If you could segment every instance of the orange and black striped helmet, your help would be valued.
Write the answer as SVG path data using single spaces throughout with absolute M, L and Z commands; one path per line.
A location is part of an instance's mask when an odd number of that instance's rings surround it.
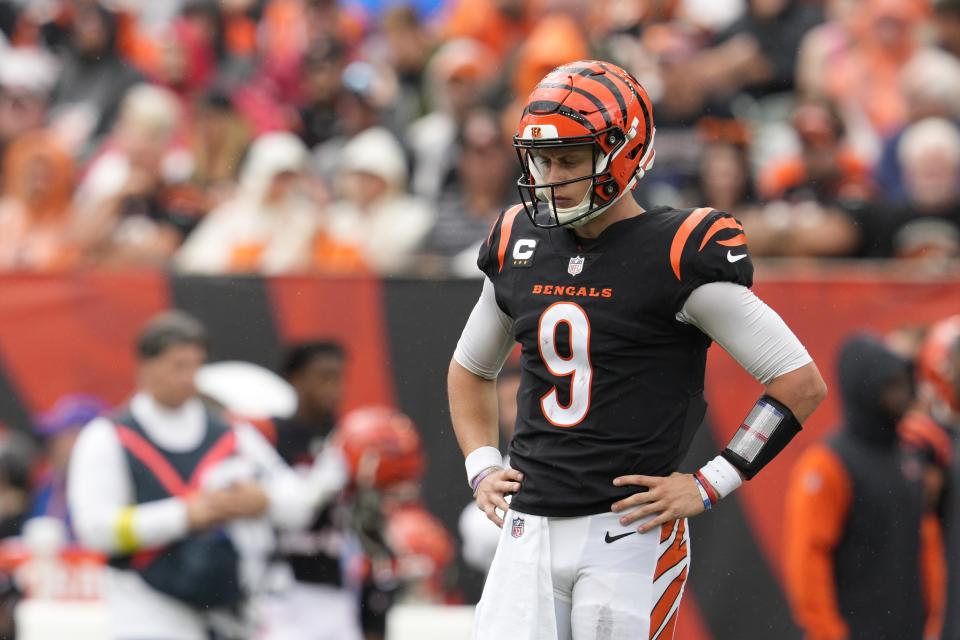
M 922 391 L 930 399 L 948 408 L 952 413 L 960 413 L 960 315 L 954 315 L 935 323 L 929 328 L 918 355 L 917 368 L 918 381 Z
M 645 90 L 631 74 L 616 65 L 604 61 L 581 60 L 556 68 L 544 77 L 527 99 L 514 140 L 522 170 L 518 185 L 527 214 L 536 225 L 544 227 L 578 226 L 594 218 L 630 190 L 652 165 L 654 157 L 653 144 L 655 130 L 651 102 Z M 594 151 L 594 173 L 562 182 L 546 182 L 537 167 L 530 152 L 538 149 L 591 144 Z M 576 206 L 563 209 L 556 206 L 552 189 L 558 186 L 587 179 L 592 181 L 583 201 Z M 537 212 L 537 201 L 546 202 L 549 209 L 546 216 Z

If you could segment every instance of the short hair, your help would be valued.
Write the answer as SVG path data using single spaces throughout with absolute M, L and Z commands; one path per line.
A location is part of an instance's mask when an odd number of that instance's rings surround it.
M 134 126 L 139 127 L 156 135 L 165 136 L 171 135 L 177 127 L 181 118 L 180 105 L 176 96 L 173 92 L 160 86 L 144 83 L 140 83 L 132 86 L 123 97 L 120 109 L 120 122 L 126 126 Z
M 299 373 L 309 365 L 317 357 L 332 357 L 343 362 L 346 358 L 346 354 L 342 345 L 338 342 L 330 340 L 319 340 L 299 343 L 290 346 L 285 355 L 279 372 L 287 379 Z
M 195 345 L 204 349 L 208 347 L 206 330 L 201 322 L 190 314 L 178 310 L 174 310 L 163 313 L 152 318 L 141 331 L 136 344 L 137 356 L 142 360 L 148 360 L 161 355 L 171 347 L 179 345 Z
M 908 165 L 930 151 L 939 150 L 945 152 L 949 161 L 956 165 L 960 163 L 960 131 L 951 121 L 941 118 L 927 118 L 909 126 L 904 132 L 897 146 L 897 157 L 902 165 Z
M 954 56 L 940 49 L 929 48 L 918 51 L 903 68 L 899 75 L 901 91 L 908 96 L 942 105 L 943 109 L 953 115 L 960 115 L 960 61 Z

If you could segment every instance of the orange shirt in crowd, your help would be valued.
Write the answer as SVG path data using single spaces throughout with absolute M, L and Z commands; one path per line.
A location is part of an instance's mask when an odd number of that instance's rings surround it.
M 518 20 L 511 19 L 501 13 L 493 0 L 459 0 L 452 8 L 445 25 L 446 39 L 461 38 L 470 38 L 480 42 L 492 51 L 498 59 L 503 60 L 533 29 L 535 22 L 531 17 L 537 13 L 528 5 L 525 16 Z
M 74 184 L 74 169 L 73 160 L 52 135 L 44 130 L 23 135 L 9 146 L 3 162 L 4 196 L 0 203 L 0 269 L 31 269 L 44 270 L 66 268 L 72 263 L 73 254 L 66 240 L 67 226 L 69 222 Z
M 801 157 L 797 156 L 772 164 L 759 175 L 758 186 L 761 196 L 765 199 L 779 199 L 792 190 L 805 184 L 810 180 L 806 166 Z M 850 198 L 854 199 L 867 198 L 871 192 L 870 168 L 858 155 L 848 150 L 841 150 L 838 154 L 837 164 L 840 172 L 836 196 L 840 198 Z
M 372 273 L 363 257 L 362 248 L 339 242 L 322 231 L 316 234 L 313 244 L 311 270 L 317 273 L 344 275 L 345 274 L 357 275 Z

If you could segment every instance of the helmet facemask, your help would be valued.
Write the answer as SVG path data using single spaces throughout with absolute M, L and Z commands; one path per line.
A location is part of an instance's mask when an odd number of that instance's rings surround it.
M 619 127 L 612 127 L 589 136 L 539 139 L 527 137 L 515 137 L 514 142 L 522 172 L 517 184 L 525 211 L 535 226 L 546 228 L 565 226 L 577 228 L 593 220 L 632 189 L 636 182 L 652 163 L 652 144 L 642 146 L 647 148 L 644 160 L 623 190 L 609 170 L 612 160 L 626 149 L 627 144 L 636 134 L 635 125 L 626 136 Z M 561 181 L 547 182 L 537 162 L 537 153 L 549 149 L 560 149 L 589 146 L 591 150 L 591 173 Z M 556 189 L 562 186 L 588 180 L 590 184 L 580 202 L 570 207 L 558 207 L 556 201 Z M 547 203 L 546 211 L 542 211 L 539 202 Z

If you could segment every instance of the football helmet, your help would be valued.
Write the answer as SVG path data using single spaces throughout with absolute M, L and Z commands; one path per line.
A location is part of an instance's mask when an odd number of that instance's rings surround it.
M 385 489 L 404 482 L 414 482 L 420 479 L 424 470 L 424 458 L 419 434 L 410 418 L 396 410 L 384 407 L 364 407 L 350 412 L 341 419 L 334 432 L 332 439 L 334 444 L 340 447 L 349 468 L 351 478 L 355 485 L 380 489 Z
M 922 392 L 935 402 L 948 409 L 952 413 L 960 413 L 960 338 L 960 315 L 954 315 L 933 324 L 929 329 L 925 337 L 918 356 L 917 373 Z
M 412 505 L 396 510 L 388 516 L 386 530 L 386 539 L 397 560 L 397 572 L 400 578 L 407 582 L 419 582 L 424 590 L 419 595 L 434 599 L 442 599 L 444 588 L 445 574 L 452 562 L 455 554 L 454 544 L 452 536 L 438 519 L 419 505 Z
M 653 142 L 655 133 L 652 105 L 646 91 L 630 73 L 608 62 L 581 60 L 556 68 L 544 77 L 527 99 L 514 139 L 522 173 L 517 183 L 526 213 L 535 225 L 546 228 L 564 226 L 578 227 L 593 219 L 627 193 L 652 165 L 654 160 Z M 538 150 L 589 145 L 593 154 L 593 173 L 563 181 L 547 182 L 536 160 Z M 571 207 L 560 208 L 555 204 L 555 187 L 590 179 L 590 185 L 581 202 Z M 538 202 L 545 202 L 548 210 L 538 214 Z

